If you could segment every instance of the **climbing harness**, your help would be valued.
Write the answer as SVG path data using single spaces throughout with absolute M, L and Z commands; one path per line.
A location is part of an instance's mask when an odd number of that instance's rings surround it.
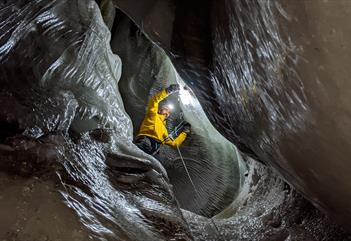
M 162 144 L 164 144 L 167 140 L 171 139 L 174 140 L 177 135 L 183 128 L 186 122 L 183 120 L 182 113 L 181 116 L 182 121 L 173 129 L 171 133 L 169 133 L 167 137 L 161 142 L 159 146 L 152 154 L 153 156 L 157 154 L 158 153 L 160 149 Z

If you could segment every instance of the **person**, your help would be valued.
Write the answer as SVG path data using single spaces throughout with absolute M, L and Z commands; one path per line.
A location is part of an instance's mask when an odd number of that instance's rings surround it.
M 178 92 L 180 88 L 178 84 L 173 84 L 168 87 L 157 93 L 150 99 L 147 110 L 146 114 L 142 123 L 138 134 L 134 142 L 136 146 L 137 146 L 146 153 L 157 157 L 161 145 L 164 144 L 174 148 L 181 145 L 185 140 L 187 136 L 190 132 L 191 126 L 189 123 L 185 123 L 181 131 L 175 139 L 170 138 L 168 131 L 166 127 L 166 122 L 171 114 L 171 109 L 167 106 L 159 107 L 159 103 L 171 94 Z

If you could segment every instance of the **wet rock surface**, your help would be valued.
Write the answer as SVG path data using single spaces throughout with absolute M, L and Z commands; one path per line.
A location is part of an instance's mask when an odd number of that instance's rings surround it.
M 54 183 L 46 179 L 36 177 L 30 178 L 11 174 L 11 176 L 2 172 L 0 175 L 0 189 L 1 193 L 0 202 L 1 221 L 0 222 L 0 236 L 1 240 L 16 241 L 22 240 L 35 241 L 72 240 L 76 241 L 93 240 L 88 232 L 77 219 L 74 211 L 66 206 L 63 202 L 61 195 L 58 191 Z
M 17 240 L 90 240 L 163 240 L 167 239 L 182 240 L 193 240 L 174 197 L 163 168 L 156 160 L 137 149 L 132 143 L 130 120 L 125 113 L 118 89 L 118 83 L 121 72 L 121 61 L 109 48 L 109 30 L 104 24 L 99 8 L 94 1 L 1 1 L 0 27 L 1 31 L 0 42 L 2 46 L 0 52 L 0 80 L 2 87 L 0 95 L 0 101 L 3 107 L 0 111 L 1 133 L 0 160 L 0 170 L 6 194 L 4 202 L 22 201 L 22 193 L 10 191 L 26 185 L 26 181 L 38 180 L 38 189 L 28 201 L 28 209 L 23 207 L 20 216 L 29 217 L 39 202 L 39 196 L 42 195 L 44 210 L 51 210 L 41 218 L 48 224 L 34 223 L 36 228 L 27 228 L 27 223 L 16 224 L 21 218 L 16 218 L 1 230 L 3 238 Z M 16 213 L 16 206 L 6 205 L 6 218 L 11 218 L 10 213 Z M 69 226 L 66 231 L 55 231 L 55 225 L 60 228 L 66 220 Z M 23 226 L 16 237 L 15 231 L 19 226 Z M 15 177 L 24 182 L 10 182 Z M 47 186 L 49 191 L 44 195 Z
M 110 32 L 114 12 L 109 1 L 99 1 L 107 7 L 103 13 L 109 28 L 105 25 L 97 4 L 91 0 L 50 1 L 46 0 L 18 1 L 0 1 L 0 105 L 0 239 L 21 241 L 48 240 L 291 240 L 350 240 L 350 235 L 335 223 L 339 220 L 347 230 L 350 213 L 349 150 L 349 96 L 348 89 L 349 29 L 347 24 L 351 5 L 346 1 L 293 1 L 230 1 L 139 1 L 134 13 L 140 27 L 168 53 L 182 77 L 193 89 L 212 123 L 242 151 L 272 165 L 275 171 L 249 160 L 246 181 L 234 202 L 212 220 L 187 212 L 181 212 L 165 170 L 161 163 L 137 149 L 132 143 L 132 122 L 126 113 L 118 84 L 122 70 L 122 60 L 110 50 Z M 213 167 L 207 168 L 208 172 L 198 173 L 195 163 L 193 171 L 206 188 L 217 188 L 206 183 Z M 320 209 L 325 211 L 330 220 L 277 176 L 276 171 Z M 171 164 L 167 169 L 175 183 L 180 168 Z M 115 1 L 116 6 L 130 7 L 134 1 Z M 187 202 L 188 190 L 177 189 L 178 194 Z M 153 59 L 161 56 L 151 56 L 151 63 L 159 63 Z M 144 43 L 136 42 L 142 51 Z M 158 21 L 163 15 L 165 22 Z
M 193 234 L 197 240 L 265 240 L 273 241 L 290 240 L 303 241 L 307 240 L 311 241 L 328 240 L 332 241 L 351 240 L 351 234 L 346 231 L 313 206 L 310 202 L 305 199 L 286 183 L 273 170 L 252 160 L 248 162 L 249 168 L 242 192 L 233 204 L 221 213 L 213 218 L 212 221 L 203 217 L 197 217 L 187 212 L 184 214 L 190 225 Z
M 350 165 L 348 159 L 350 155 L 349 130 L 349 72 L 350 30 L 348 25 L 351 6 L 349 1 L 293 1 L 289 0 L 275 1 L 239 1 L 225 0 L 221 1 L 203 2 L 204 6 L 190 18 L 195 21 L 186 27 L 194 26 L 194 31 L 175 32 L 171 40 L 179 40 L 179 45 L 192 46 L 192 41 L 199 43 L 197 47 L 206 46 L 201 43 L 207 39 L 205 34 L 212 32 L 212 44 L 207 42 L 207 51 L 213 53 L 213 61 L 201 61 L 195 58 L 205 51 L 191 48 L 170 55 L 183 79 L 192 87 L 210 120 L 219 131 L 242 151 L 273 166 L 292 185 L 319 208 L 345 224 L 345 228 L 349 228 L 350 211 L 349 182 Z M 211 12 L 206 15 L 211 17 L 213 25 L 207 26 L 206 31 L 196 31 L 196 20 L 202 10 L 209 9 L 207 3 L 212 4 Z M 176 18 L 176 8 L 182 9 L 183 2 L 174 2 L 175 9 L 162 9 L 175 17 L 175 21 L 169 27 L 175 30 L 182 21 Z M 167 34 L 160 29 L 152 29 L 152 33 Z M 188 14 L 177 16 L 188 19 Z M 137 22 L 142 26 L 143 20 L 139 18 Z M 174 44 L 168 47 L 171 54 Z M 205 74 L 209 69 L 212 75 Z M 180 39 L 178 34 L 184 34 Z M 148 12 L 157 16 L 153 11 Z
M 99 142 L 91 141 L 88 135 L 82 137 L 77 144 L 73 143 L 68 136 L 52 135 L 36 140 L 29 140 L 24 136 L 19 135 L 12 137 L 0 146 L 1 169 L 0 188 L 2 192 L 1 200 L 3 204 L 0 209 L 5 216 L 0 222 L 3 227 L 0 236 L 7 240 L 46 240 L 98 240 L 100 236 L 108 240 L 136 240 L 127 230 L 134 227 L 126 221 L 116 221 L 111 217 L 122 218 L 115 216 L 119 209 L 120 215 L 125 215 L 131 202 L 149 224 L 154 226 L 156 232 L 161 236 L 183 240 L 192 240 L 184 228 L 184 221 L 175 204 L 175 200 L 162 175 L 153 169 L 151 165 L 142 164 L 130 157 L 112 153 L 106 144 Z M 173 206 L 172 210 L 168 209 L 168 205 Z M 179 217 L 175 216 L 173 212 L 177 212 Z M 91 227 L 96 227 L 93 233 Z M 163 210 L 162 216 L 158 211 Z M 107 167 L 104 163 L 112 165 Z M 15 216 L 9 215 L 15 212 Z
M 241 184 L 243 181 L 241 159 L 234 145 L 221 136 L 211 125 L 197 100 L 191 96 L 191 102 L 184 104 L 182 98 L 175 94 L 166 98 L 161 104 L 169 103 L 175 106 L 167 123 L 169 132 L 184 120 L 192 124 L 192 131 L 180 148 L 180 152 L 185 162 L 186 167 L 189 172 L 189 177 L 186 171 L 180 155 L 176 149 L 163 145 L 157 158 L 166 170 L 170 181 L 174 189 L 178 202 L 182 208 L 209 217 L 218 213 L 232 202 L 240 191 Z M 112 49 L 121 59 L 124 64 L 123 71 L 119 85 L 125 108 L 132 120 L 135 137 L 138 133 L 141 123 L 145 114 L 145 108 L 151 96 L 163 88 L 177 82 L 184 86 L 183 82 L 180 78 L 166 53 L 147 39 L 127 16 L 120 13 L 119 22 L 115 23 L 111 44 Z

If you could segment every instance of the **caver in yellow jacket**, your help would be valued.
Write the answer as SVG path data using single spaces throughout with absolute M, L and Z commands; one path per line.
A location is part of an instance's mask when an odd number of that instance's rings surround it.
M 158 113 L 158 106 L 160 102 L 168 96 L 168 94 L 165 89 L 164 89 L 153 96 L 150 100 L 148 104 L 148 109 L 146 113 L 145 117 L 141 125 L 140 130 L 138 136 L 147 136 L 152 138 L 160 143 L 165 144 L 174 148 L 182 144 L 186 138 L 187 134 L 184 132 L 180 133 L 178 137 L 173 140 L 168 138 L 168 132 L 166 128 L 166 124 L 165 117 Z

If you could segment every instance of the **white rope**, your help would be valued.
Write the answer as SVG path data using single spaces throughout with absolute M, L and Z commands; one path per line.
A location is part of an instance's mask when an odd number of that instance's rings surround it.
M 198 197 L 200 197 L 199 193 L 191 177 L 189 172 L 182 155 L 180 151 L 178 144 L 177 146 L 177 150 L 183 165 L 188 177 L 195 192 Z M 220 233 L 218 228 L 213 218 L 210 218 L 210 222 L 211 222 L 215 229 L 216 235 L 220 237 L 223 241 L 224 239 Z M 195 197 L 195 202 L 199 209 L 200 209 L 200 205 L 198 203 L 196 198 Z

